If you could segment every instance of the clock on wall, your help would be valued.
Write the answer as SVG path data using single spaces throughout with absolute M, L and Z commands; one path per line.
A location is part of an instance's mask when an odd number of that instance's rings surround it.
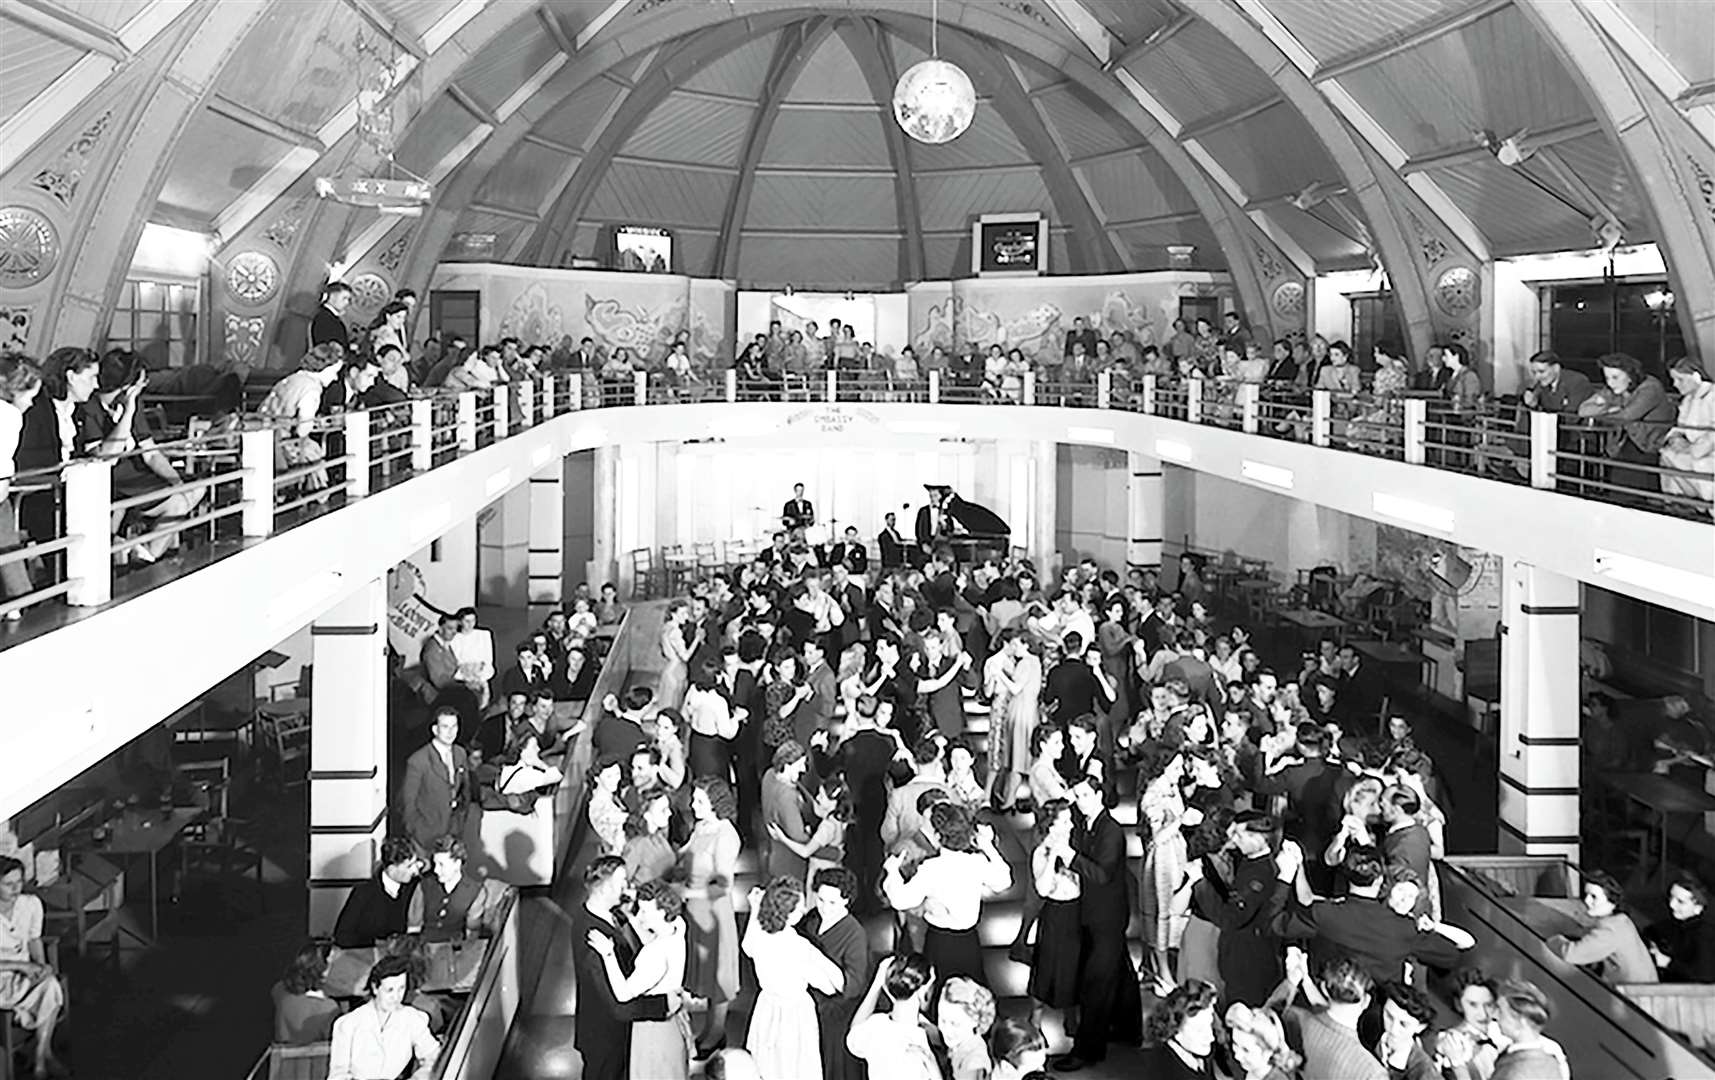
M 973 225 L 972 274 L 984 277 L 1015 276 L 1033 276 L 1045 273 L 1047 268 L 1048 225 L 1045 216 L 1037 212 L 981 215 Z

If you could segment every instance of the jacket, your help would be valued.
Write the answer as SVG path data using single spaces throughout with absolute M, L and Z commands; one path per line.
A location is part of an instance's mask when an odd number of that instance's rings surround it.
M 407 759 L 399 794 L 399 807 L 407 833 L 425 847 L 462 825 L 462 815 L 469 801 L 471 776 L 466 748 L 456 745 L 452 746 L 453 774 L 449 776 L 444 762 L 432 743 L 419 748 Z

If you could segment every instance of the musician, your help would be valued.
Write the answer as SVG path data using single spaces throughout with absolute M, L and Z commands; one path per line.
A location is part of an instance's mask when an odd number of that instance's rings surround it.
M 868 571 L 868 563 L 867 550 L 859 538 L 858 528 L 849 525 L 844 531 L 844 540 L 828 544 L 823 554 L 823 565 L 828 567 L 843 566 L 853 573 L 861 575 Z
M 926 485 L 931 503 L 919 510 L 916 525 L 919 553 L 913 564 L 921 567 L 935 547 L 950 544 L 959 560 L 968 560 L 974 557 L 979 544 L 998 544 L 1004 549 L 1009 530 L 1005 522 L 985 506 L 962 499 L 947 485 Z
M 885 570 L 903 567 L 906 562 L 906 545 L 902 534 L 898 531 L 895 513 L 889 512 L 884 515 L 884 527 L 877 536 L 877 543 L 881 568 Z
M 793 486 L 793 497 L 784 504 L 782 512 L 782 525 L 789 531 L 808 527 L 815 524 L 815 516 L 813 504 L 805 498 L 805 487 L 801 482 Z
M 912 558 L 913 565 L 920 567 L 926 563 L 935 545 L 948 534 L 950 524 L 942 504 L 951 496 L 951 489 L 945 486 L 925 485 L 928 502 L 918 510 L 915 525 L 917 549 Z

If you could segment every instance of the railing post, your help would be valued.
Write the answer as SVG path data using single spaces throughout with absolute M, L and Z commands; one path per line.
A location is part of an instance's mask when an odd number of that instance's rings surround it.
M 1428 401 L 1422 398 L 1408 398 L 1404 400 L 1403 423 L 1403 437 L 1404 459 L 1406 463 L 1420 465 L 1426 463 L 1427 413 Z
M 826 399 L 827 403 L 832 404 L 837 403 L 838 383 L 838 373 L 836 369 L 828 369 L 825 373 Z
M 1332 402 L 1331 391 L 1316 388 L 1313 392 L 1312 411 L 1312 444 L 1321 447 L 1329 447 L 1331 440 Z
M 424 472 L 433 467 L 433 399 L 419 398 L 411 401 L 411 468 L 417 472 Z M 271 482 L 267 497 L 272 505 Z
M 1158 378 L 1156 374 L 1151 373 L 1143 375 L 1141 411 L 1146 415 L 1155 415 L 1157 411 L 1157 398 Z
M 272 428 L 242 431 L 239 436 L 241 469 L 243 474 L 240 482 L 242 535 L 246 537 L 266 537 L 272 533 L 274 521 L 274 458 L 276 435 Z
M 492 433 L 494 441 L 498 441 L 506 436 L 509 430 L 510 387 L 506 384 L 498 383 L 492 388 Z
M 345 466 L 346 472 L 347 496 L 353 498 L 368 495 L 370 488 L 370 463 L 371 459 L 370 418 L 368 412 L 361 410 L 350 410 L 344 414 L 344 436 L 347 462 Z
M 1026 405 L 1035 405 L 1037 401 L 1037 376 L 1034 369 L 1027 369 L 1023 377 L 1022 396 L 1022 403 Z
M 66 550 L 65 565 L 69 588 L 66 596 L 68 605 L 82 607 L 107 603 L 112 598 L 112 460 L 96 458 L 71 462 L 63 469 L 65 529 L 70 543 Z
M 935 404 L 940 403 L 941 379 L 941 372 L 937 370 L 931 370 L 928 374 L 928 403 Z
M 1555 457 L 1558 444 L 1558 415 L 1552 412 L 1532 411 L 1530 425 L 1530 481 L 1532 487 L 1553 490 L 1556 485 L 1556 462 Z
M 725 400 L 729 403 L 736 403 L 738 399 L 738 373 L 736 368 L 729 368 L 724 371 Z
M 1203 392 L 1203 380 L 1194 378 L 1187 380 L 1187 420 L 1191 423 L 1201 423 L 1203 418 L 1202 402 Z
M 555 415 L 556 404 L 557 376 L 551 374 L 543 377 L 541 391 L 542 398 L 539 413 L 541 419 L 549 419 Z M 575 372 L 571 377 L 575 383 L 577 377 Z
M 634 404 L 639 405 L 648 404 L 648 373 L 644 371 L 637 371 L 633 373 L 634 387 Z
M 1241 425 L 1244 432 L 1250 434 L 1257 434 L 1260 428 L 1260 405 L 1261 385 L 1253 383 L 1240 383 L 1239 392 L 1241 408 Z
M 535 380 L 524 380 L 518 386 L 519 414 L 520 428 L 526 428 L 533 426 L 535 422 Z
M 475 450 L 477 433 L 476 390 L 458 392 L 457 399 L 457 447 L 462 452 Z
M 1103 370 L 1098 373 L 1097 382 L 1097 407 L 1101 409 L 1111 409 L 1111 371 Z

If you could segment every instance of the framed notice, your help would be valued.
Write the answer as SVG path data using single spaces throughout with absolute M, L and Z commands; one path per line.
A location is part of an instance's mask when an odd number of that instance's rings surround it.
M 981 277 L 1016 277 L 1041 275 L 1046 272 L 1049 232 L 1047 218 L 1039 212 L 983 214 L 973 223 L 972 252 L 972 274 Z

